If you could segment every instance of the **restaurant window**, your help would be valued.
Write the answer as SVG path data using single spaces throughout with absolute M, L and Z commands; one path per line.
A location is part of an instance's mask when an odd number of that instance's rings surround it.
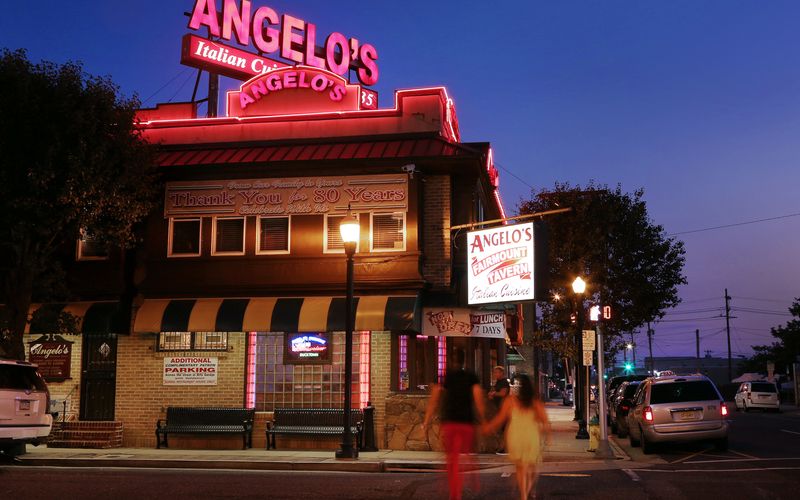
M 259 217 L 258 222 L 259 225 L 257 235 L 257 254 L 289 253 L 290 249 L 290 217 Z
M 287 362 L 284 351 L 287 347 L 286 334 L 279 332 L 250 332 L 248 342 L 246 397 L 248 406 L 258 411 L 272 411 L 276 408 L 341 408 L 344 400 L 344 370 L 345 336 L 343 332 L 327 333 L 332 342 L 330 361 L 316 364 L 300 364 Z M 370 338 L 369 332 L 353 332 L 353 378 L 351 387 L 354 407 L 364 407 L 369 399 L 370 382 L 369 378 L 370 352 L 369 346 Z
M 245 217 L 216 217 L 214 220 L 214 229 L 212 255 L 244 255 Z
M 432 384 L 443 382 L 446 366 L 446 337 L 439 337 L 420 335 L 404 335 L 395 335 L 393 345 L 394 357 L 397 361 L 396 387 L 399 392 L 425 392 L 429 390 Z
M 345 216 L 341 215 L 325 215 L 325 232 L 324 251 L 327 253 L 343 253 L 344 249 L 343 240 L 342 242 L 339 226 Z M 356 213 L 356 217 L 360 220 L 360 219 Z
M 227 350 L 228 344 L 228 336 L 227 332 L 160 332 L 158 336 L 158 351 L 223 351 Z
M 77 247 L 77 260 L 99 260 L 108 258 L 107 246 L 101 244 L 88 232 L 82 229 L 80 232 L 80 236 Z
M 195 256 L 200 256 L 201 240 L 201 219 L 171 219 L 169 221 L 169 255 L 174 257 Z
M 401 212 L 395 213 L 380 213 L 372 214 L 371 227 L 372 231 L 371 238 L 372 251 L 401 251 L 405 250 L 405 214 Z

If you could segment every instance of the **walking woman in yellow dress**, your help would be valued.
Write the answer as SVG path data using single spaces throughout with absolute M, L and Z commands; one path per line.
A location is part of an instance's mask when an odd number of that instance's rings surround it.
M 491 421 L 483 426 L 483 434 L 489 434 L 496 431 L 503 423 L 507 422 L 505 438 L 508 457 L 516 466 L 516 477 L 521 500 L 527 499 L 535 487 L 536 475 L 536 468 L 540 461 L 545 438 L 549 432 L 549 422 L 542 401 L 537 398 L 530 378 L 526 375 L 521 375 L 518 394 L 506 398 L 499 412 Z

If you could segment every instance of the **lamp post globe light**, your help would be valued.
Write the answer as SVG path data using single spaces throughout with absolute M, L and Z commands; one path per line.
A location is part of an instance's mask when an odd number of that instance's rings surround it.
M 576 341 L 578 349 L 576 372 L 576 380 L 574 385 L 575 417 L 578 423 L 578 430 L 575 437 L 577 439 L 589 439 L 589 435 L 586 427 L 587 421 L 585 417 L 588 411 L 588 406 L 584 408 L 587 404 L 585 400 L 588 393 L 586 386 L 588 383 L 588 369 L 583 366 L 582 360 L 583 348 L 582 335 L 584 323 L 584 315 L 583 295 L 586 290 L 586 283 L 579 275 L 572 283 L 572 289 L 576 296 L 577 308 L 576 314 L 578 333 Z
M 359 221 L 348 209 L 348 213 L 340 223 L 340 232 L 347 259 L 347 266 L 345 314 L 345 367 L 342 444 L 335 454 L 337 459 L 353 459 L 358 458 L 358 451 L 353 445 L 353 438 L 351 430 L 352 382 L 352 351 L 354 320 L 354 256 L 359 239 L 360 233 Z

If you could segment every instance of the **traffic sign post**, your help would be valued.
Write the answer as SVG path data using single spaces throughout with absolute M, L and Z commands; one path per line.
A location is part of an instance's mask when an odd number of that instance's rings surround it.
M 585 350 L 583 352 L 583 366 L 592 366 L 593 364 L 593 356 L 594 352 Z
M 596 350 L 596 338 L 594 330 L 582 330 L 582 339 L 583 351 L 592 351 Z

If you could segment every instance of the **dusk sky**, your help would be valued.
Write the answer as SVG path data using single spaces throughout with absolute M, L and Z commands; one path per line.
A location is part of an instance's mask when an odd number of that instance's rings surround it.
M 455 100 L 463 141 L 491 141 L 501 176 L 501 193 L 509 213 L 535 188 L 551 187 L 557 180 L 584 185 L 591 179 L 630 191 L 643 187 L 652 219 L 686 243 L 688 285 L 681 289 L 682 304 L 655 327 L 653 355 L 695 355 L 694 329 L 701 328 L 701 349 L 715 356 L 727 356 L 723 312 L 725 287 L 733 298 L 732 345 L 734 354 L 750 355 L 750 345 L 771 342 L 769 328 L 790 320 L 787 308 L 800 291 L 800 170 L 798 166 L 800 127 L 800 1 L 564 1 L 488 2 L 456 1 L 350 2 L 253 0 L 253 8 L 265 5 L 316 24 L 320 38 L 335 30 L 377 47 L 380 79 L 376 87 L 382 108 L 392 106 L 394 89 L 443 84 Z M 189 100 L 196 70 L 179 65 L 181 35 L 190 32 L 183 12 L 192 10 L 193 0 L 85 1 L 44 1 L 7 3 L 0 18 L 0 47 L 27 48 L 31 60 L 82 61 L 88 73 L 111 76 L 128 96 L 136 93 L 146 103 Z M 637 334 L 637 361 L 646 356 L 646 334 Z M 684 232 L 770 218 L 775 220 L 691 233 Z M 223 80 L 223 87 L 233 86 L 234 80 Z

